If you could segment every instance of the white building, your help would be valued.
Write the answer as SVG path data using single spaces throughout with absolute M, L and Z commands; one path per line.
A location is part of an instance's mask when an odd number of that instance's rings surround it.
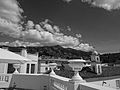
M 38 57 L 38 53 L 34 54 L 27 53 L 27 50 L 24 46 L 21 51 L 21 55 L 33 61 L 29 62 L 24 63 L 26 64 L 21 65 L 20 73 L 21 71 L 21 73 L 25 73 L 32 74 L 37 73 L 37 67 Z
M 25 73 L 32 74 L 37 73 L 37 68 L 38 54 L 29 54 L 28 55 L 27 50 L 24 46 L 21 51 L 20 53 L 19 51 L 19 54 L 18 53 L 14 55 L 18 55 L 21 54 L 20 55 L 20 56 L 25 58 L 30 60 L 28 61 L 30 62 L 24 62 L 24 64 L 20 64 L 19 70 L 18 68 L 19 73 Z M 14 67 L 15 61 L 10 63 L 8 62 L 4 62 L 6 63 L 1 62 L 3 63 L 0 62 L 0 73 L 4 73 L 7 74 L 8 73 L 9 74 L 14 72 L 15 71 Z M 8 51 L 8 47 L 3 47 L 3 49 Z M 12 57 L 14 56 L 7 55 L 7 56 Z M 17 56 L 16 58 L 18 58 Z

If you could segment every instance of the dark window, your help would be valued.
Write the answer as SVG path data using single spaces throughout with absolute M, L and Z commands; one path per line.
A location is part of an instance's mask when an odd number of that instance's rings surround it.
M 29 73 L 29 68 L 30 64 L 27 64 L 26 73 Z
M 8 68 L 7 73 L 10 73 L 8 74 L 13 73 L 14 73 L 15 69 L 13 66 L 13 64 L 8 64 Z
M 101 70 L 99 69 L 101 69 L 99 65 L 98 66 L 98 73 L 102 73 L 100 72 Z
M 31 73 L 35 73 L 35 64 L 31 64 Z
M 93 72 L 96 72 L 95 67 L 94 65 L 93 68 Z

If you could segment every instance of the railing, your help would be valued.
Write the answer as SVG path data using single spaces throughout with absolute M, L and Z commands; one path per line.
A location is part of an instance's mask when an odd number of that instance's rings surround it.
M 49 90 L 74 90 L 74 83 L 70 82 L 71 79 L 62 77 L 57 75 L 50 75 L 49 82 Z
M 12 74 L 4 74 L 0 73 L 0 88 L 9 88 L 10 83 L 12 78 Z
M 117 90 L 112 88 L 111 88 L 98 85 L 90 83 L 91 82 L 72 82 L 71 79 L 62 77 L 57 75 L 40 74 L 12 74 L 14 75 L 8 74 L 0 74 L 0 88 L 8 88 L 12 87 L 13 89 L 13 87 L 17 89 L 18 87 L 18 89 L 35 90 Z
M 43 74 L 45 75 L 41 74 L 13 74 L 12 81 L 11 79 L 10 87 L 13 87 L 15 84 L 16 88 L 15 86 L 16 89 L 20 89 L 29 90 L 27 89 L 32 90 L 44 90 L 44 87 L 47 87 L 48 88 L 49 75 Z
M 49 87 L 51 87 L 47 90 L 115 90 L 117 89 L 102 86 L 94 84 L 93 84 L 86 82 L 81 82 L 83 83 L 79 82 L 71 82 L 71 79 L 62 77 L 57 75 L 53 75 L 51 76 L 50 77 L 50 82 L 48 83 L 50 83 Z

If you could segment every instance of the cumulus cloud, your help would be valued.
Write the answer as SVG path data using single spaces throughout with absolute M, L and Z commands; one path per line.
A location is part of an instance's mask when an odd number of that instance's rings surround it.
M 77 39 L 78 38 L 81 38 L 83 36 L 80 34 L 76 34 Z
M 120 7 L 120 0 L 81 0 L 89 3 L 90 3 L 94 6 L 100 7 L 106 9 L 106 10 L 119 9 Z
M 1 32 L 8 35 L 15 37 L 18 37 L 20 35 L 20 31 L 22 27 L 19 25 L 19 23 L 21 19 L 21 14 L 23 11 L 20 7 L 19 9 L 18 2 L 15 0 L 0 0 L 0 32 Z
M 30 42 L 26 42 L 17 40 L 13 42 L 0 42 L 0 45 L 12 46 L 16 47 L 23 46 L 43 46 L 38 42 L 33 42 L 35 43 Z
M 93 6 L 94 6 L 106 9 L 106 10 L 110 10 L 119 9 L 120 7 L 120 0 L 81 0 L 82 2 L 86 2 L 92 5 Z M 71 0 L 62 0 L 68 2 L 73 1 Z
M 60 31 L 59 27 L 55 25 L 54 24 L 53 28 L 55 31 L 55 32 L 59 33 Z
M 43 28 L 48 31 L 52 33 L 54 33 L 54 31 L 51 25 L 47 23 L 45 23 Z
M 34 24 L 34 22 L 32 21 L 28 21 L 26 25 L 26 28 L 28 28 L 23 31 L 22 32 L 21 37 L 23 37 L 23 38 L 28 40 L 32 40 L 36 42 L 39 42 L 43 45 L 50 45 L 48 46 L 54 45 L 69 46 L 67 45 L 72 46 L 70 45 L 75 46 L 79 44 L 79 39 L 78 39 L 75 37 L 65 35 L 62 33 L 61 32 L 59 27 L 58 26 L 49 24 L 47 20 L 41 22 L 42 24 L 43 25 L 39 24 Z
M 72 1 L 73 0 L 62 0 L 68 3 Z
M 1 33 L 6 34 L 13 37 L 18 38 L 19 38 L 20 34 L 20 30 L 23 28 L 17 24 L 15 24 L 4 19 L 0 18 L 0 32 L 3 32 Z
M 23 11 L 19 6 L 18 2 L 15 0 L 0 0 L 0 32 L 1 32 L 15 38 L 21 38 L 30 42 L 26 42 L 16 41 L 11 43 L 7 42 L 3 43 L 3 41 L 1 44 L 11 45 L 11 46 L 32 45 L 47 46 L 60 45 L 64 47 L 70 47 L 76 49 L 86 50 L 87 51 L 91 49 L 88 49 L 89 45 L 87 44 L 86 44 L 83 46 L 81 46 L 79 39 L 81 37 L 80 34 L 76 35 L 75 37 L 66 35 L 63 33 L 61 33 L 61 29 L 57 26 L 56 25 L 52 25 L 50 20 L 46 19 L 45 21 L 38 23 L 40 24 L 35 24 L 33 21 L 29 20 L 28 21 L 26 24 L 24 22 L 22 25 L 21 20 L 21 14 Z M 71 31 L 71 29 L 68 25 L 68 30 Z M 24 27 L 22 26 L 23 24 L 25 25 Z M 68 0 L 68 2 L 70 1 L 72 0 Z
M 70 26 L 67 26 L 67 30 L 70 31 L 71 31 L 71 30 Z
M 17 41 L 11 42 L 0 42 L 0 45 L 13 46 L 17 47 L 22 46 L 44 46 L 42 43 L 38 42 L 28 42 L 16 40 Z M 64 48 L 72 48 L 78 50 L 87 51 L 85 52 L 93 51 L 94 51 L 94 50 L 93 46 L 88 45 L 90 44 L 84 43 L 80 43 L 80 44 L 76 46 L 71 45 L 67 44 L 69 45 L 63 45 Z
M 28 45 L 37 46 L 35 45 L 42 46 L 49 46 L 58 45 L 68 48 L 68 47 L 71 48 L 79 50 L 88 51 L 92 50 L 92 46 L 89 46 L 89 44 L 80 44 L 79 38 L 81 38 L 81 34 L 77 34 L 76 33 L 77 37 L 69 36 L 62 33 L 60 31 L 59 27 L 56 26 L 55 27 L 51 25 L 47 23 L 46 24 L 51 26 L 51 27 L 53 31 L 52 33 L 49 29 L 48 31 L 49 28 L 46 28 L 45 30 L 44 25 L 42 26 L 39 24 L 35 24 L 31 21 L 28 21 L 27 25 L 26 23 L 26 27 L 23 31 L 18 29 L 18 31 L 14 31 L 14 29 L 12 30 L 11 28 L 10 30 L 6 29 L 4 32 L 8 33 L 6 34 L 11 34 L 11 36 L 13 32 L 13 36 L 19 38 L 19 37 L 23 37 L 25 40 L 30 41 L 32 40 L 33 43 L 25 42 L 21 42 L 17 41 L 10 43 L 6 43 L 7 45 L 14 46 L 20 46 L 25 45 L 30 46 Z M 55 28 L 56 27 L 57 30 L 54 30 Z M 13 25 L 12 23 L 11 25 Z
M 15 0 L 0 0 L 0 17 L 2 17 L 8 20 L 15 22 L 19 22 L 21 17 L 21 14 L 19 14 L 23 12 L 23 10 L 18 6 L 18 2 Z
M 26 29 L 33 29 L 34 25 L 33 21 L 31 21 L 29 20 L 26 25 Z
M 40 31 L 44 31 L 42 27 L 38 24 L 36 24 L 35 27 L 36 30 Z
M 76 48 L 75 46 L 74 49 L 85 51 L 94 51 L 94 50 L 93 46 L 88 45 L 90 44 L 84 43 L 79 44 Z

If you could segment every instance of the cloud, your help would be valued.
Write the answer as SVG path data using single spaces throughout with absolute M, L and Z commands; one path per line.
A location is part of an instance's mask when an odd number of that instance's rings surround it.
M 45 23 L 43 28 L 49 32 L 54 33 L 54 29 L 53 28 L 50 24 L 46 23 Z
M 33 29 L 34 25 L 33 21 L 28 20 L 28 21 L 26 25 L 26 29 Z
M 23 46 L 42 46 L 39 42 L 35 42 L 33 43 L 29 42 L 25 42 L 17 40 L 13 42 L 0 42 L 0 45 L 12 46 L 16 47 Z
M 23 28 L 17 24 L 12 23 L 4 19 L 0 18 L 0 32 L 3 32 L 1 33 L 6 34 L 13 37 L 18 38 L 19 38 L 20 34 L 20 30 Z
M 73 0 L 62 0 L 68 3 L 72 1 Z
M 19 22 L 21 17 L 21 13 L 24 11 L 18 6 L 18 2 L 15 0 L 0 0 L 0 17 L 1 17 L 14 22 Z
M 120 0 L 82 0 L 92 4 L 94 6 L 100 7 L 105 9 L 108 10 L 119 9 L 120 7 Z
M 110 11 L 111 10 L 119 9 L 120 7 L 120 0 L 81 0 L 82 2 L 86 2 L 92 5 L 93 6 L 101 8 L 103 8 Z M 73 1 L 71 0 L 62 0 L 68 2 Z
M 59 27 L 55 25 L 54 24 L 53 28 L 55 31 L 55 32 L 59 33 L 60 31 Z
M 66 35 L 63 33 L 61 33 L 61 29 L 57 26 L 52 24 L 52 22 L 51 21 L 47 19 L 45 21 L 38 23 L 40 24 L 35 24 L 33 21 L 29 20 L 28 21 L 26 24 L 24 22 L 22 25 L 21 20 L 22 17 L 21 14 L 23 11 L 19 6 L 19 3 L 15 0 L 0 0 L 0 32 L 2 32 L 2 33 L 10 36 L 16 38 L 16 39 L 21 38 L 28 42 L 16 41 L 11 43 L 5 42 L 5 44 L 13 46 L 30 45 L 47 46 L 60 45 L 64 47 L 70 47 L 76 49 L 87 50 L 91 50 L 89 49 L 88 48 L 89 45 L 87 45 L 81 46 L 79 39 L 81 37 L 79 33 L 76 37 Z M 71 29 L 68 25 L 68 30 L 71 31 Z M 72 0 L 66 0 L 69 2 Z M 25 25 L 23 28 L 23 24 Z M 4 44 L 3 41 L 2 44 Z
M 93 51 L 94 50 L 93 46 L 88 45 L 90 44 L 84 43 L 79 44 L 76 48 L 75 46 L 74 49 L 80 50 L 88 52 L 89 51 Z
M 44 31 L 42 27 L 38 24 L 36 24 L 35 27 L 36 30 L 40 31 Z
M 19 40 L 17 40 L 13 42 L 0 42 L 0 45 L 6 45 L 6 46 L 15 46 L 15 47 L 19 47 L 19 46 L 45 46 L 45 43 L 43 44 L 39 42 L 24 42 L 24 41 L 19 41 Z M 90 46 L 89 44 L 86 43 L 81 43 L 78 45 L 77 46 L 70 45 L 69 44 L 67 45 L 67 44 L 66 45 L 63 45 L 64 48 L 72 48 L 77 50 L 82 50 L 83 51 L 89 52 L 89 51 L 94 51 L 94 49 L 93 46 Z M 47 43 L 46 43 L 47 44 Z M 48 45 L 47 46 L 48 46 Z
M 71 30 L 70 26 L 67 26 L 67 30 L 70 31 L 71 31 Z
M 22 31 L 21 37 L 22 37 L 27 40 L 33 40 L 35 42 L 39 42 L 43 45 L 47 45 L 50 46 L 54 45 L 69 46 L 67 45 L 72 46 L 70 45 L 75 46 L 79 44 L 79 39 L 78 39 L 75 37 L 65 35 L 62 33 L 61 32 L 60 28 L 58 26 L 49 24 L 47 20 L 46 20 L 42 22 L 41 21 L 42 25 L 40 24 L 34 24 L 34 22 L 30 21 L 27 22 L 26 27 L 24 31 Z
M 77 39 L 78 38 L 81 38 L 83 36 L 80 34 L 76 34 Z
M 56 29 L 57 29 L 59 30 L 55 30 L 53 29 L 55 29 L 54 26 L 51 25 L 47 23 L 46 24 L 50 26 L 51 26 L 52 30 L 53 30 L 54 30 L 55 31 L 51 32 L 52 31 L 48 30 L 50 28 L 43 28 L 44 26 L 39 25 L 41 24 L 35 24 L 31 21 L 27 21 L 29 22 L 27 23 L 25 28 L 22 32 L 22 30 L 19 29 L 21 28 L 15 29 L 10 29 L 10 30 L 8 29 L 4 30 L 4 33 L 9 34 L 13 37 L 17 38 L 22 37 L 25 41 L 29 41 L 27 42 L 16 41 L 11 43 L 6 42 L 8 43 L 4 43 L 9 46 L 20 46 L 24 45 L 28 46 L 32 45 L 33 46 L 51 46 L 58 45 L 62 46 L 66 48 L 71 48 L 84 51 L 90 51 L 94 48 L 91 46 L 88 45 L 90 44 L 81 44 L 79 40 L 80 37 L 81 39 L 81 34 L 77 34 L 76 33 L 77 37 L 69 36 L 62 33 L 60 31 L 59 27 L 56 26 L 55 24 L 55 27 L 57 27 Z M 5 25 L 6 22 L 6 25 L 8 24 L 9 26 L 16 28 L 17 27 L 15 23 L 15 26 L 13 23 L 9 23 L 9 24 L 8 23 L 7 21 L 0 21 L 5 23 L 3 24 Z M 32 43 L 29 42 L 33 41 L 32 42 Z M 4 26 L 2 26 L 4 27 L 6 27 Z M 3 42 L 2 43 L 3 45 Z
M 0 32 L 1 32 L 10 36 L 12 36 L 18 38 L 19 34 L 20 36 L 20 31 L 22 28 L 18 23 L 20 22 L 21 18 L 21 14 L 23 11 L 20 7 L 19 9 L 18 2 L 15 0 L 0 0 Z

